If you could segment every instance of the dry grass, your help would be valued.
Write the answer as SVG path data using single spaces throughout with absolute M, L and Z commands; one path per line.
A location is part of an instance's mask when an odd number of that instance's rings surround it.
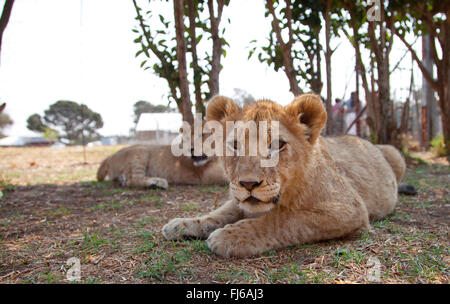
M 113 187 L 109 182 L 95 183 L 95 173 L 100 161 L 121 147 L 92 147 L 87 150 L 87 164 L 83 163 L 82 148 L 12 148 L 0 149 L 0 168 L 3 179 L 0 183 L 4 196 L 0 201 L 0 283 L 34 282 L 39 283 L 66 282 L 67 260 L 74 256 L 81 260 L 81 283 L 267 283 L 368 283 L 367 274 L 371 271 L 369 258 L 377 258 L 380 263 L 381 283 L 449 283 L 449 193 L 450 169 L 448 165 L 412 165 L 405 179 L 419 189 L 419 195 L 414 197 L 401 196 L 398 206 L 393 214 L 384 220 L 373 223 L 371 232 L 349 238 L 312 244 L 306 244 L 266 253 L 262 256 L 243 259 L 221 259 L 212 254 L 201 240 L 174 242 L 165 241 L 160 232 L 161 227 L 169 220 L 175 217 L 193 216 L 213 210 L 217 195 L 219 205 L 227 196 L 226 186 L 191 186 L 175 185 L 166 190 L 132 190 Z

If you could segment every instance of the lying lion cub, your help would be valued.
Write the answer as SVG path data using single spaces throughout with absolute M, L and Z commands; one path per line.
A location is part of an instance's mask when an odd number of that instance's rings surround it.
M 170 145 L 135 145 L 122 149 L 105 159 L 101 164 L 97 172 L 97 177 L 98 181 L 103 181 L 107 176 L 111 180 L 118 182 L 123 186 L 132 187 L 159 187 L 164 189 L 168 187 L 168 183 L 193 184 L 225 184 L 229 181 L 225 176 L 223 170 L 217 158 L 204 155 L 200 156 L 184 156 L 176 157 L 172 154 Z
M 400 153 L 392 146 L 378 146 L 354 136 L 323 138 L 320 133 L 326 122 L 327 115 L 319 97 L 310 93 L 295 98 L 292 103 L 284 107 L 271 101 L 262 100 L 241 109 L 229 98 L 218 96 L 212 99 L 207 108 L 207 120 L 215 120 L 224 124 L 228 121 L 279 121 L 279 141 L 275 143 L 268 138 L 267 144 L 271 152 L 280 154 L 278 164 L 274 167 L 260 167 L 261 156 L 228 156 L 222 157 L 226 174 L 230 180 L 231 199 L 216 210 L 206 215 L 195 218 L 173 219 L 163 227 L 162 233 L 169 241 L 192 237 L 207 238 L 207 245 L 214 252 L 223 257 L 241 257 L 259 254 L 265 251 L 303 243 L 337 238 L 369 229 L 369 219 L 380 219 L 393 211 L 397 200 L 397 185 L 405 172 L 405 163 Z

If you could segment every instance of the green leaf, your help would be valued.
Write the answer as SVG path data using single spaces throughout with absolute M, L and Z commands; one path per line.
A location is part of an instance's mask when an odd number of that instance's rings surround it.
M 137 57 L 143 52 L 142 48 L 141 50 L 137 51 L 135 55 L 135 57 Z
M 142 46 L 142 50 L 148 58 L 149 56 L 150 58 L 150 55 L 147 49 L 143 44 Z

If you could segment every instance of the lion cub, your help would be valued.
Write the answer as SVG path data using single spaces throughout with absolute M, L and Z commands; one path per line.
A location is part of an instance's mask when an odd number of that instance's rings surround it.
M 176 157 L 172 154 L 170 145 L 134 145 L 122 149 L 105 159 L 101 164 L 97 172 L 97 180 L 102 181 L 107 177 L 111 180 L 118 182 L 121 186 L 134 187 L 152 187 L 167 188 L 169 183 L 192 184 L 226 184 L 228 181 L 217 158 L 204 155 L 200 156 L 184 156 Z
M 310 93 L 295 98 L 291 104 L 283 106 L 268 100 L 262 100 L 242 109 L 229 98 L 218 96 L 212 99 L 207 108 L 207 120 L 215 120 L 225 125 L 227 121 L 241 121 L 246 122 L 279 121 L 279 136 L 276 140 L 267 135 L 267 147 L 272 155 L 278 155 L 278 163 L 270 168 L 259 165 L 268 155 L 246 156 L 222 156 L 225 172 L 230 181 L 231 199 L 216 210 L 206 215 L 194 218 L 173 219 L 163 227 L 162 234 L 169 240 L 177 240 L 188 237 L 207 238 L 207 245 L 214 252 L 223 257 L 241 257 L 260 254 L 265 251 L 303 243 L 337 238 L 369 228 L 369 219 L 380 219 L 393 211 L 397 201 L 397 183 L 402 179 L 406 166 L 401 154 L 391 146 L 376 146 L 365 140 L 354 136 L 323 138 L 320 133 L 327 120 L 327 115 L 320 98 Z M 247 146 L 249 132 L 243 130 L 246 142 L 225 142 L 229 149 L 242 145 Z

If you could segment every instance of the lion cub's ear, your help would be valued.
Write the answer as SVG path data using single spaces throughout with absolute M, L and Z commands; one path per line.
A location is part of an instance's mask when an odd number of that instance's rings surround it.
M 206 111 L 206 121 L 213 121 L 211 120 L 222 122 L 225 120 L 237 120 L 242 110 L 232 99 L 222 96 L 214 96 L 209 102 Z
M 6 103 L 2 103 L 4 104 L 0 105 L 0 112 L 2 112 L 6 106 Z
M 322 129 L 324 127 L 327 120 L 327 114 L 320 97 L 314 94 L 305 94 L 296 97 L 291 103 L 285 107 L 286 112 L 290 115 L 296 116 L 300 123 L 305 124 L 308 128 L 309 139 L 308 139 L 311 144 L 313 144 L 319 136 Z

